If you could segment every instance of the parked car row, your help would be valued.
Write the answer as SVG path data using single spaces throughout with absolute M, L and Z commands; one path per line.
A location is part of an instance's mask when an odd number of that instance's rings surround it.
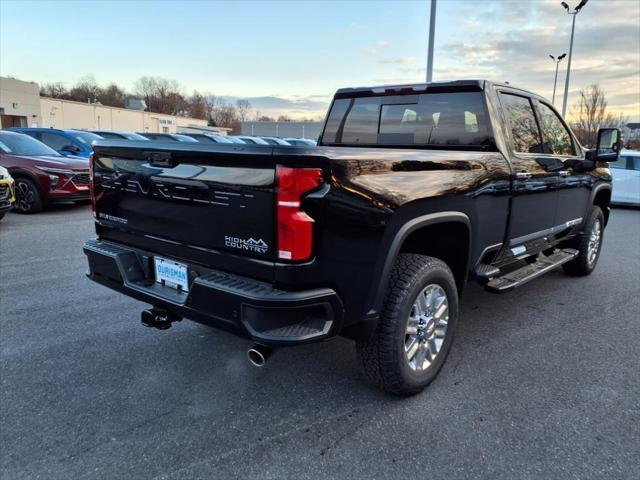
M 140 133 L 139 135 L 150 140 L 175 142 L 222 143 L 230 144 L 229 143 L 272 146 L 316 146 L 316 141 L 308 139 L 287 138 L 248 136 L 244 135 L 234 136 L 225 136 L 207 133 L 183 133 L 179 134 L 161 133 Z M 93 132 L 102 134 L 100 132 Z
M 78 156 L 88 158 L 91 152 L 91 145 L 93 141 L 104 139 L 118 140 L 145 141 L 149 140 L 156 141 L 193 143 L 227 143 L 288 146 L 315 146 L 316 142 L 309 139 L 245 136 L 225 136 L 207 133 L 159 133 L 141 132 L 137 133 L 131 132 L 98 130 L 88 131 L 71 129 L 66 130 L 47 128 L 27 128 L 13 127 L 8 130 L 26 134 L 47 145 L 63 156 Z
M 49 205 L 60 203 L 87 203 L 89 199 L 89 172 L 88 159 L 78 156 L 65 156 L 32 136 L 13 131 L 1 130 L 0 135 L 0 165 L 3 169 L 0 181 L 0 211 L 5 212 L 13 203 L 14 211 L 25 214 L 39 212 Z M 4 187 L 4 170 L 8 171 L 6 176 L 13 179 L 10 186 Z M 5 188 L 11 192 L 6 196 L 13 199 L 15 191 L 15 203 L 11 200 L 6 200 L 9 204 L 3 203 Z
M 149 141 L 218 144 L 235 144 L 277 146 L 315 146 L 315 141 L 306 139 L 246 136 L 225 136 L 208 133 L 139 133 L 101 130 L 89 131 L 70 129 L 65 130 L 49 128 L 21 128 L 15 127 L 0 131 L 0 220 L 11 207 L 18 213 L 36 213 L 53 204 L 64 203 L 85 203 L 89 201 L 89 170 L 88 159 L 92 151 L 93 141 L 102 140 Z

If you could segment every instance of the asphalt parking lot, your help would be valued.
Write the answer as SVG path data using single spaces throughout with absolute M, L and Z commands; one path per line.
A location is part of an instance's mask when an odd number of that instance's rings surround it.
M 496 297 L 471 284 L 461 302 L 461 319 L 451 355 L 439 377 L 424 393 L 406 400 L 388 396 L 363 383 L 351 342 L 341 340 L 278 351 L 263 370 L 251 366 L 245 358 L 249 342 L 191 322 L 183 322 L 164 332 L 141 327 L 138 312 L 145 306 L 86 280 L 82 242 L 92 234 L 92 220 L 88 207 L 60 209 L 32 216 L 7 215 L 0 223 L 0 440 L 0 479 L 41 479 L 324 478 L 577 478 L 640 478 L 640 210 L 614 209 L 597 271 L 588 278 L 574 279 L 556 271 L 513 293 Z

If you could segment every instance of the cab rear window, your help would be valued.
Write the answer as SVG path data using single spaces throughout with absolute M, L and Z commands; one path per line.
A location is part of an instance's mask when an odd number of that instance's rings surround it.
M 336 99 L 332 106 L 321 142 L 325 145 L 372 146 L 426 146 L 450 148 L 461 147 L 474 147 L 483 148 L 493 144 L 487 124 L 488 116 L 481 92 L 458 92 L 454 93 L 429 93 L 410 95 L 386 96 L 376 96 Z

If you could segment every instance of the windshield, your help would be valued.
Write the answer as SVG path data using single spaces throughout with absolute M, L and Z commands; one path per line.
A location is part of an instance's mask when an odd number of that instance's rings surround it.
M 93 133 L 81 131 L 68 131 L 73 135 L 75 139 L 88 146 L 90 146 L 94 141 L 103 139 L 104 137 L 97 135 Z
M 16 155 L 41 156 L 54 156 L 59 157 L 61 155 L 51 148 L 37 140 L 25 134 L 0 132 L 0 148 L 4 153 Z
M 199 142 L 195 139 L 186 135 L 174 134 L 173 137 L 179 141 L 182 142 L 198 143 Z
M 291 144 L 289 142 L 279 138 L 267 137 L 261 137 L 268 143 L 274 145 L 290 146 Z
M 235 143 L 228 139 L 222 136 L 216 135 L 208 135 L 212 138 L 217 142 L 220 143 Z
M 123 132 L 122 135 L 124 135 L 127 139 L 132 140 L 149 141 L 149 139 L 143 136 L 136 133 L 128 132 Z
M 266 141 L 261 138 L 253 137 L 238 137 L 241 139 L 246 142 L 247 142 L 260 145 L 270 145 Z

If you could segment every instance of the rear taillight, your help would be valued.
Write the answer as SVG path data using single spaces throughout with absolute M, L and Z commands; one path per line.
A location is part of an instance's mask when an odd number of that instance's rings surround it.
M 91 203 L 92 211 L 94 218 L 96 218 L 96 203 L 94 187 L 94 153 L 92 152 L 89 158 L 89 186 Z
M 277 211 L 278 233 L 278 258 L 283 260 L 300 261 L 310 258 L 312 253 L 313 233 L 313 226 L 314 220 L 301 210 L 301 200 L 304 194 L 313 190 L 322 184 L 323 178 L 321 169 L 309 168 L 292 168 L 277 166 Z

